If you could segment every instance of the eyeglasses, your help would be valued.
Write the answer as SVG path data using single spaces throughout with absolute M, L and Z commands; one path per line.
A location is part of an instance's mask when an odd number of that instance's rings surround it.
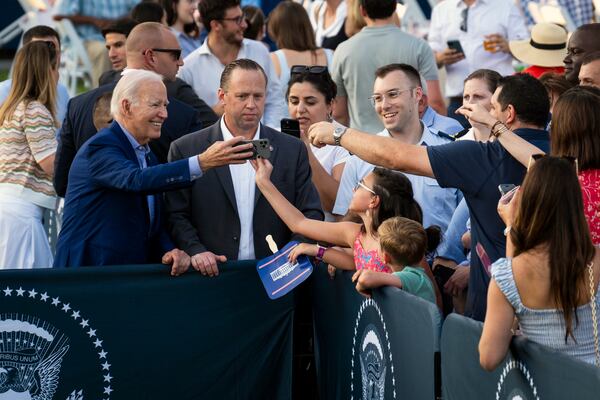
M 357 183 L 353 190 L 356 191 L 360 188 L 362 188 L 374 195 L 377 196 L 377 193 L 370 188 L 365 185 L 362 181 L 362 180 Z
M 326 66 L 313 66 L 299 65 L 295 65 L 291 67 L 290 71 L 290 75 L 305 74 L 307 73 L 317 75 L 323 74 L 327 72 L 328 70 Z
M 224 21 L 230 21 L 234 22 L 238 25 L 242 25 L 242 22 L 246 21 L 246 16 L 242 14 L 243 15 L 241 15 L 237 17 L 224 18 L 220 18 L 219 20 Z
M 182 49 L 177 49 L 159 48 L 153 48 L 150 50 L 157 52 L 163 52 L 171 54 L 171 55 L 174 59 L 175 60 L 179 60 L 181 57 Z
M 533 165 L 533 164 L 544 157 L 548 154 L 544 154 L 540 153 L 541 154 L 532 154 L 530 157 L 527 168 L 528 172 Z M 560 156 L 556 158 L 558 158 L 563 159 L 567 161 L 572 164 L 575 168 L 577 176 L 579 173 L 578 164 L 578 160 L 576 157 L 568 156 Z
M 463 10 L 462 9 L 461 15 L 462 21 L 461 19 L 460 29 L 461 31 L 466 32 L 468 31 L 468 24 L 467 26 L 468 20 L 468 15 L 469 7 L 468 7 Z
M 382 103 L 385 98 L 392 102 L 396 101 L 403 92 L 412 91 L 415 87 L 405 89 L 396 89 L 390 90 L 384 94 L 376 94 L 372 95 L 369 99 L 372 105 L 375 106 Z

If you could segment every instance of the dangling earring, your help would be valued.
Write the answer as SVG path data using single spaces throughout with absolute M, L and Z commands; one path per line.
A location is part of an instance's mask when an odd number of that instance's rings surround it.
M 332 112 L 330 112 L 332 111 L 328 112 L 327 116 L 327 120 L 328 122 L 332 122 L 333 120 Z

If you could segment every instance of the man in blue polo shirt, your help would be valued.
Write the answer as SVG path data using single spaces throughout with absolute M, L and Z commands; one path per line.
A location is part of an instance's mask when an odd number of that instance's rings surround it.
M 408 144 L 388 138 L 376 137 L 359 131 L 323 122 L 310 127 L 308 134 L 313 145 L 337 144 L 370 163 L 401 171 L 435 178 L 442 187 L 453 187 L 461 190 L 468 204 L 471 221 L 472 248 L 481 243 L 492 262 L 504 255 L 506 242 L 503 234 L 504 226 L 496 211 L 499 195 L 498 184 L 520 184 L 527 170 L 496 141 L 485 143 L 466 141 L 427 147 Z M 493 134 L 500 135 L 507 128 L 545 152 L 549 150 L 549 135 L 545 130 L 549 109 L 549 102 L 544 86 L 536 79 L 524 73 L 503 78 L 492 98 L 492 109 L 490 113 L 501 123 L 494 125 Z M 471 261 L 466 315 L 478 320 L 483 320 L 485 316 L 487 289 L 490 277 L 478 257 L 474 256 Z

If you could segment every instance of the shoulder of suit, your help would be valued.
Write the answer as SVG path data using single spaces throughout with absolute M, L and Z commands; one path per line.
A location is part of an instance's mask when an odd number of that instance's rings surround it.
M 211 142 L 211 136 L 220 133 L 219 123 L 219 119 L 215 124 L 197 131 L 189 133 L 173 141 L 172 143 L 181 148 L 184 148 L 189 145 L 196 143 L 205 141 L 207 142 Z

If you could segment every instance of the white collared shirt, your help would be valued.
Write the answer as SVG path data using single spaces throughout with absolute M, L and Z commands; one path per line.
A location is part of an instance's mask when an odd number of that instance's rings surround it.
M 229 165 L 236 201 L 236 205 L 240 223 L 240 238 L 238 254 L 238 260 L 251 260 L 255 259 L 255 255 L 253 233 L 253 221 L 255 190 L 256 190 L 255 179 L 255 171 L 249 162 L 242 164 L 235 164 Z M 225 141 L 233 138 L 232 134 L 226 125 L 223 116 L 220 121 L 220 127 Z M 260 127 L 260 123 L 258 127 L 252 140 L 259 140 Z
M 529 38 L 529 33 L 526 27 L 524 18 L 512 0 L 477 0 L 468 10 L 467 32 L 461 31 L 462 11 L 468 6 L 461 0 L 443 0 L 433 8 L 428 39 L 431 48 L 436 52 L 444 51 L 448 47 L 447 42 L 453 40 L 459 40 L 465 54 L 465 59 L 451 65 L 446 66 L 447 78 L 445 87 L 446 95 L 450 97 L 462 95 L 465 78 L 472 72 L 478 69 L 485 68 L 497 71 L 504 76 L 513 74 L 512 58 L 510 54 L 502 52 L 493 53 L 485 51 L 483 47 L 484 35 L 499 34 L 509 40 L 521 40 Z
M 178 76 L 192 87 L 200 98 L 212 107 L 218 103 L 217 91 L 220 85 L 221 75 L 225 67 L 217 57 L 213 54 L 208 46 L 208 38 L 201 46 L 184 59 L 184 64 L 179 70 Z M 263 44 L 254 40 L 244 39 L 238 54 L 238 59 L 245 58 L 257 62 L 264 70 L 268 78 L 265 107 L 263 122 L 268 126 L 276 130 L 280 130 L 280 120 L 287 114 L 287 106 L 284 99 L 281 95 L 282 91 L 278 78 L 273 67 L 269 53 Z

